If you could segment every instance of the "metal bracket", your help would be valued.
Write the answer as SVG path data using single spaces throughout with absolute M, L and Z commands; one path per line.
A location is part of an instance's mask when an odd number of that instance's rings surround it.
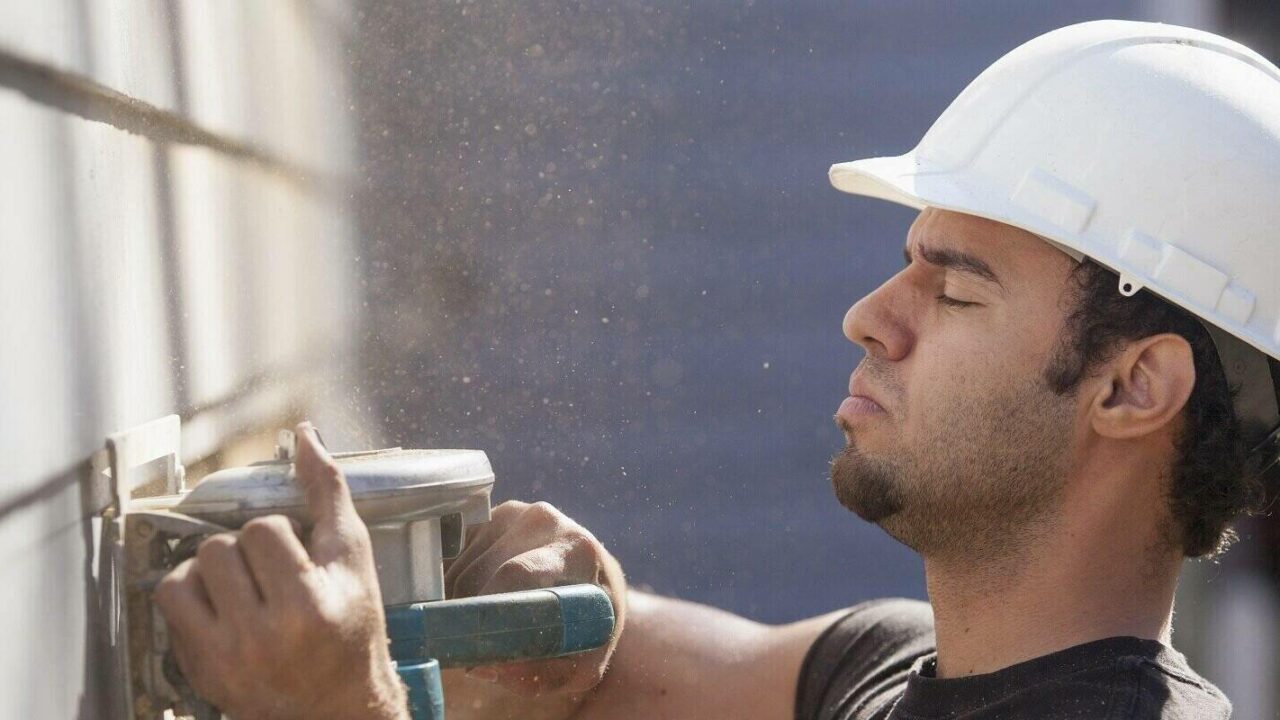
M 119 717 L 133 718 L 137 710 L 135 680 L 130 654 L 131 643 L 129 597 L 136 590 L 126 540 L 126 517 L 133 492 L 152 479 L 138 471 L 159 460 L 163 460 L 165 494 L 175 494 L 184 488 L 185 472 L 180 460 L 181 423 L 178 415 L 170 415 L 108 436 L 103 450 L 94 454 L 95 485 L 93 500 L 96 511 L 103 517 L 101 551 L 110 554 L 110 564 L 114 569 L 114 599 L 109 605 L 108 623 L 111 644 L 124 681 L 123 696 L 124 708 L 120 709 Z M 149 622 L 135 617 L 134 622 Z
M 109 435 L 103 449 L 95 453 L 92 459 L 96 483 L 93 489 L 93 511 L 105 517 L 118 518 L 125 513 L 133 492 L 153 478 L 139 475 L 138 470 L 158 460 L 165 460 L 164 494 L 175 494 L 185 489 L 185 470 L 180 460 L 181 423 L 178 415 L 169 415 L 129 429 Z

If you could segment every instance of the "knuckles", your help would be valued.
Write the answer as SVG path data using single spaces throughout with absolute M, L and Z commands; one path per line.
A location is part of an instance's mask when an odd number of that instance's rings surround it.
M 229 533 L 220 533 L 210 536 L 201 541 L 196 552 L 196 558 L 199 564 L 206 565 L 225 562 L 231 558 L 233 554 L 238 552 L 236 545 L 237 541 L 235 537 Z
M 581 527 L 548 502 L 542 501 L 531 503 L 513 500 L 504 502 L 492 510 L 492 520 L 496 528 L 501 528 L 505 532 L 542 532 L 559 529 L 574 529 L 585 532 Z
M 576 582 L 596 582 L 607 553 L 601 543 L 583 528 L 546 503 L 539 503 L 523 507 L 518 523 L 509 528 L 505 532 L 548 538 L 541 546 L 503 558 L 497 558 L 487 571 L 462 573 L 454 587 L 463 594 L 504 592 L 545 587 Z
M 328 455 L 323 456 L 310 452 L 300 453 L 297 459 L 299 474 L 306 475 L 327 482 L 339 482 L 342 478 L 342 471 L 334 459 Z
M 582 534 L 573 536 L 565 540 L 565 555 L 567 567 L 576 568 L 589 568 L 592 574 L 588 580 L 595 582 L 595 574 L 599 571 L 606 553 L 604 546 L 595 537 L 584 531 Z
M 372 538 L 367 526 L 358 520 L 350 523 L 344 527 L 344 536 L 347 543 L 354 552 L 369 559 L 370 564 L 372 564 Z
M 551 504 L 541 500 L 529 506 L 523 513 L 522 520 L 535 529 L 546 529 L 557 528 L 563 525 L 574 524 Z
M 494 525 L 501 526 L 509 525 L 513 521 L 521 516 L 525 509 L 529 507 L 529 503 L 516 500 L 510 500 L 502 503 L 491 510 L 491 521 Z
M 506 561 L 500 565 L 487 585 L 511 589 L 517 589 L 537 587 L 542 585 L 543 575 L 542 569 L 523 557 L 517 557 Z
M 317 469 L 319 479 L 328 484 L 340 484 L 345 480 L 341 470 L 333 460 L 321 460 Z
M 307 594 L 298 600 L 295 610 L 289 619 L 290 628 L 295 632 L 301 633 L 312 631 L 327 633 L 337 625 L 335 618 L 314 595 Z
M 154 588 L 153 595 L 155 601 L 163 611 L 167 613 L 174 608 L 182 592 L 184 583 L 189 582 L 189 573 L 170 572 L 161 579 Z M 189 566 L 192 561 L 188 560 L 183 563 Z
M 247 544 L 258 546 L 280 543 L 288 536 L 293 534 L 293 528 L 289 520 L 284 515 L 269 515 L 251 519 L 240 529 L 240 539 Z
M 242 717 L 264 716 L 262 703 L 279 694 L 265 695 L 264 688 L 287 688 L 290 695 L 304 697 L 309 689 L 298 684 L 298 662 L 332 659 L 335 637 L 341 647 L 341 662 L 319 663 L 327 668 L 353 666 L 366 659 L 369 644 L 364 640 L 382 631 L 378 608 L 370 596 L 361 594 L 357 577 L 338 572 L 318 578 L 314 572 L 280 602 L 268 603 L 255 623 L 215 621 L 215 628 L 203 622 L 189 635 L 190 620 L 172 624 L 171 640 L 182 671 L 198 694 Z M 194 555 L 160 580 L 154 588 L 154 599 L 168 620 L 170 607 L 176 611 L 175 617 L 187 617 L 182 608 L 197 598 L 202 568 L 239 560 L 236 555 L 257 543 L 279 543 L 295 531 L 287 518 L 277 515 L 257 518 L 245 524 L 237 534 L 223 533 L 203 539 Z

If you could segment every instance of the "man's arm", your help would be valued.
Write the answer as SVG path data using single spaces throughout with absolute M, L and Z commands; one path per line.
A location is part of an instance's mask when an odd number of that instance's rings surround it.
M 717 609 L 693 603 L 632 592 L 628 630 L 623 635 L 612 664 L 596 691 L 584 702 L 577 717 L 607 720 L 646 716 L 698 719 L 739 718 L 746 720 L 785 720 L 793 717 L 798 675 L 804 656 L 818 635 L 840 616 L 840 612 L 781 626 L 763 625 Z
M 451 597 L 582 582 L 598 582 L 610 592 L 620 613 L 619 634 L 607 648 L 573 658 L 445 672 L 443 677 L 448 716 L 457 720 L 549 720 L 672 717 L 691 720 L 732 717 L 747 720 L 783 720 L 793 715 L 799 668 L 814 639 L 841 614 L 836 613 L 782 626 L 764 625 L 706 606 L 628 590 L 617 563 L 586 530 L 548 505 L 512 502 L 496 508 L 491 522 L 450 568 L 446 578 Z
M 315 525 L 305 547 L 283 516 L 258 518 L 238 533 L 214 535 L 158 585 L 155 598 L 168 622 L 178 663 L 196 691 L 235 717 L 400 719 L 407 716 L 404 692 L 391 668 L 380 595 L 367 530 L 356 513 L 340 471 L 305 424 L 300 426 L 297 470 Z M 831 615 L 781 627 L 766 626 L 705 606 L 628 591 L 619 565 L 590 533 L 549 505 L 511 502 L 500 506 L 449 568 L 446 578 L 449 596 L 458 597 L 586 582 L 597 583 L 612 595 L 617 621 L 614 637 L 601 649 L 567 658 L 490 666 L 443 673 L 449 717 L 534 720 L 648 717 L 782 719 L 791 717 L 799 665 L 815 637 L 835 619 Z
M 798 675 L 803 658 L 817 636 L 843 613 L 842 611 L 782 626 L 763 625 L 704 605 L 630 591 L 628 623 L 601 684 L 584 693 L 549 692 L 530 698 L 459 671 L 445 671 L 445 690 L 450 718 L 485 720 L 607 720 L 646 717 L 718 720 L 729 717 L 747 720 L 784 720 L 793 717 Z

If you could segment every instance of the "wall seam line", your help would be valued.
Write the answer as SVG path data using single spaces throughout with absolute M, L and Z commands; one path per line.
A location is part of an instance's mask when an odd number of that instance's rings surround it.
M 0 49 L 0 86 L 17 91 L 35 103 L 78 116 L 86 120 L 102 123 L 161 144 L 178 144 L 205 147 L 226 156 L 252 163 L 277 175 L 308 192 L 325 196 L 342 194 L 347 183 L 280 157 L 252 144 L 225 137 L 203 127 L 182 116 L 125 94 L 82 75 L 61 70 Z

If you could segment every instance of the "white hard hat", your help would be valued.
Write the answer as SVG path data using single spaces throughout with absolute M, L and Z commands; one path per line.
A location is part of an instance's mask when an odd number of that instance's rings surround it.
M 1035 38 L 1005 55 L 980 75 L 952 102 L 913 150 L 901 156 L 866 159 L 832 165 L 829 179 L 837 189 L 921 208 L 929 206 L 980 216 L 1016 226 L 1044 237 L 1078 258 L 1084 255 L 1120 274 L 1118 291 L 1128 296 L 1145 288 L 1200 318 L 1213 338 L 1231 385 L 1240 387 L 1235 410 L 1247 428 L 1254 461 L 1270 465 L 1280 453 L 1280 365 L 1273 359 L 1280 358 L 1280 69 L 1246 46 L 1209 33 L 1170 25 L 1120 21 L 1097 21 L 1066 27 Z

